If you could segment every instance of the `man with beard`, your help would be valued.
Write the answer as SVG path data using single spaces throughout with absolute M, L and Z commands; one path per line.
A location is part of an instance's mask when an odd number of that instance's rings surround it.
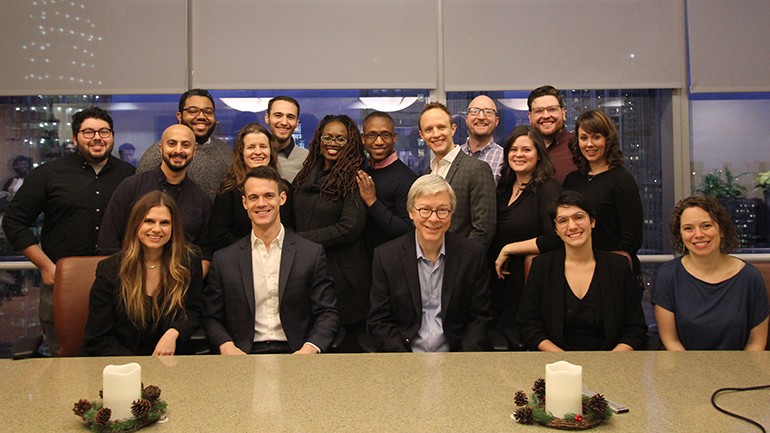
M 197 145 L 197 151 L 196 156 L 187 173 L 192 180 L 209 195 L 213 201 L 222 180 L 225 176 L 229 167 L 232 152 L 226 141 L 212 137 L 216 124 L 214 99 L 208 91 L 203 89 L 191 89 L 183 94 L 180 98 L 176 116 L 179 123 L 187 126 L 193 131 Z M 156 144 L 147 149 L 140 159 L 137 171 L 141 173 L 157 168 L 161 161 L 161 153 L 157 150 L 161 148 Z
M 113 119 L 102 108 L 92 107 L 74 114 L 72 118 L 72 141 L 76 144 L 77 152 L 39 166 L 26 176 L 22 185 L 11 202 L 5 214 L 2 225 L 8 241 L 40 270 L 41 280 L 39 314 L 41 326 L 47 341 L 50 354 L 56 355 L 59 347 L 53 324 L 52 294 L 56 263 L 61 258 L 71 256 L 88 256 L 97 254 L 95 247 L 104 211 L 114 191 L 123 180 L 134 173 L 134 167 L 111 155 L 114 145 Z M 39 246 L 31 228 L 42 212 L 44 217 Z
M 288 181 L 292 182 L 304 163 L 309 151 L 296 145 L 292 136 L 299 123 L 300 106 L 295 98 L 280 95 L 271 99 L 268 103 L 268 108 L 264 118 L 271 132 L 276 140 L 276 147 L 278 151 L 278 159 L 281 176 Z M 313 131 L 305 131 L 312 137 Z
M 528 116 L 531 123 L 542 135 L 552 164 L 555 170 L 553 177 L 556 181 L 562 184 L 566 176 L 577 168 L 572 158 L 572 154 L 569 148 L 569 143 L 574 135 L 565 128 L 566 111 L 562 95 L 552 86 L 546 85 L 533 90 L 528 97 Z
M 173 197 L 180 210 L 186 241 L 201 247 L 206 224 L 210 213 L 211 201 L 208 195 L 186 175 L 196 153 L 196 140 L 192 130 L 184 125 L 178 124 L 170 126 L 164 130 L 158 147 L 161 158 L 160 164 L 152 170 L 129 177 L 118 186 L 111 199 L 104 215 L 104 222 L 100 230 L 97 248 L 100 254 L 113 254 L 120 250 L 128 217 L 135 202 L 148 192 L 158 190 L 165 192 Z M 209 251 L 203 251 L 204 265 L 204 277 L 208 267 Z
M 475 158 L 486 162 L 490 167 L 494 176 L 495 184 L 499 182 L 504 159 L 502 147 L 496 143 L 493 136 L 499 121 L 496 104 L 489 96 L 481 95 L 473 99 L 468 106 L 465 119 L 468 130 L 468 138 L 465 144 L 460 146 L 461 151 Z

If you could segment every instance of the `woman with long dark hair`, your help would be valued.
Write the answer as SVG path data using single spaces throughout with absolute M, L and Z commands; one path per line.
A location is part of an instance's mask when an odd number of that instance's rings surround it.
M 173 199 L 166 193 L 154 191 L 146 194 L 136 202 L 129 216 L 121 251 L 99 263 L 96 272 L 96 278 L 90 293 L 89 312 L 84 338 L 85 351 L 91 355 L 108 356 L 141 355 L 172 355 L 179 352 L 198 326 L 202 312 L 202 268 L 199 253 L 193 245 L 186 243 L 179 211 Z
M 211 209 L 211 213 L 208 224 L 206 242 L 212 252 L 225 247 L 248 235 L 251 229 L 251 223 L 242 202 L 242 184 L 248 171 L 259 166 L 269 166 L 278 170 L 278 160 L 275 139 L 268 129 L 257 123 L 249 123 L 240 130 L 234 141 L 233 150 L 230 169 L 221 184 Z M 281 221 L 287 227 L 293 227 L 291 215 L 292 206 L 290 184 L 283 179 L 281 186 L 287 195 L 287 201 L 281 208 Z
M 341 350 L 357 350 L 356 338 L 365 328 L 364 323 L 369 307 L 369 291 L 371 283 L 371 263 L 361 236 L 367 218 L 367 208 L 363 203 L 357 190 L 356 173 L 363 167 L 364 149 L 358 127 L 352 119 L 345 115 L 327 115 L 321 121 L 310 143 L 309 154 L 302 168 L 294 180 L 294 211 L 297 234 L 324 246 L 328 259 L 329 271 L 333 279 L 341 321 L 348 333 Z
M 562 190 L 561 185 L 551 177 L 554 172 L 542 136 L 534 127 L 527 125 L 515 127 L 504 143 L 505 162 L 497 189 L 497 228 L 490 252 L 490 258 L 495 261 L 495 269 L 498 279 L 492 279 L 492 306 L 496 327 L 500 329 L 510 329 L 515 327 L 511 320 L 516 311 L 524 284 L 524 257 L 529 254 L 537 254 L 559 248 L 562 243 L 553 230 L 553 223 L 548 214 L 548 207 Z

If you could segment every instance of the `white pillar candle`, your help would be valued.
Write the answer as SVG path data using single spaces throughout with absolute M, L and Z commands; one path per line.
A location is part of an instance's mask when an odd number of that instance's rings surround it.
M 104 406 L 112 410 L 111 420 L 118 420 L 132 417 L 131 410 L 131 403 L 141 398 L 141 366 L 137 363 L 130 363 L 122 365 L 109 365 L 104 368 L 103 373 L 103 400 Z
M 554 363 L 546 365 L 546 410 L 556 417 L 563 418 L 566 413 L 582 414 L 582 367 L 563 361 L 559 361 Z

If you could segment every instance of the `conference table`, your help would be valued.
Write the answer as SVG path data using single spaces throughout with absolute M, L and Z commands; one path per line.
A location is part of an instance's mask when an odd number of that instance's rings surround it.
M 102 370 L 108 364 L 140 363 L 144 385 L 158 385 L 168 406 L 168 422 L 151 426 L 141 431 L 164 433 L 169 432 L 521 432 L 548 431 L 544 426 L 518 424 L 509 417 L 515 409 L 514 393 L 521 388 L 529 394 L 534 380 L 545 375 L 545 364 L 563 360 L 583 366 L 583 384 L 630 409 L 628 413 L 616 415 L 594 430 L 624 432 L 754 432 L 757 428 L 716 411 L 710 404 L 711 393 L 719 387 L 742 387 L 770 384 L 770 352 L 699 352 L 677 353 L 651 351 L 624 353 L 522 353 L 508 352 L 421 354 L 326 354 L 318 356 L 268 355 L 229 357 L 215 355 L 199 356 L 35 359 L 0 361 L 0 432 L 88 432 L 87 428 L 71 409 L 80 398 L 96 399 L 101 386 Z M 721 395 L 719 404 L 770 427 L 770 389 Z

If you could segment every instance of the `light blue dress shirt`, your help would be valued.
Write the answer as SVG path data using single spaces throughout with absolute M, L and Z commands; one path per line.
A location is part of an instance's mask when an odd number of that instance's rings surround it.
M 449 345 L 443 330 L 443 322 L 441 316 L 441 304 L 445 259 L 445 245 L 443 241 L 438 257 L 435 263 L 424 256 L 416 236 L 417 265 L 420 285 L 422 308 L 421 325 L 417 335 L 411 343 L 412 352 L 444 352 L 449 351 Z

